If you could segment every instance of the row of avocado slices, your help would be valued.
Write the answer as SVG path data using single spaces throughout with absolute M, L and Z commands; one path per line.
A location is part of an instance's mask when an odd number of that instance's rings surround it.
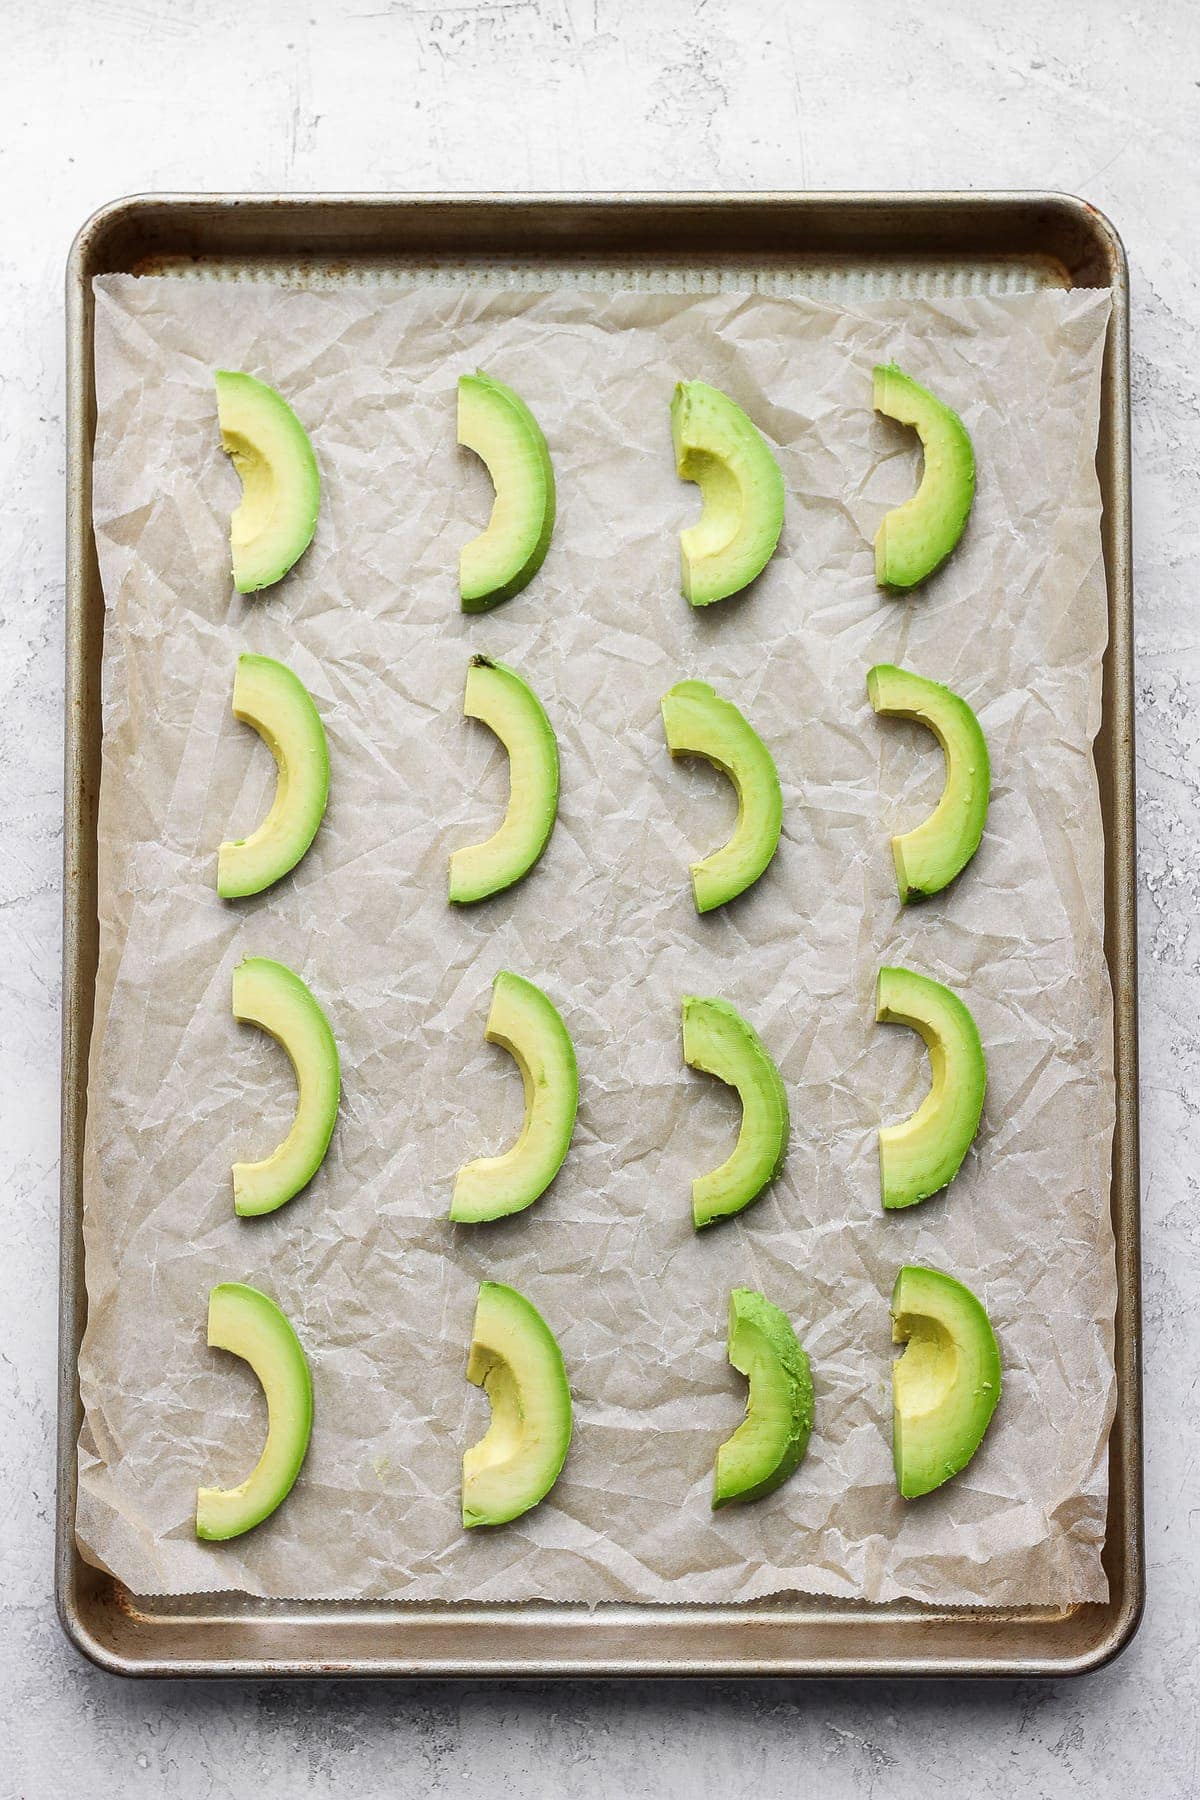
M 505 1524 L 536 1506 L 553 1487 L 566 1458 L 574 1423 L 570 1389 L 558 1341 L 530 1301 L 508 1285 L 486 1282 L 480 1285 L 466 1372 L 468 1380 L 485 1390 L 491 1410 L 490 1428 L 462 1457 L 462 1525 L 469 1527 Z M 893 1365 L 893 1458 L 899 1493 L 910 1500 L 932 1491 L 961 1470 L 978 1448 L 1000 1395 L 1001 1373 L 997 1343 L 984 1307 L 957 1279 L 939 1271 L 908 1264 L 898 1274 L 891 1301 L 894 1340 L 908 1345 Z M 202 1540 L 230 1540 L 265 1520 L 293 1487 L 308 1449 L 313 1417 L 313 1388 L 307 1358 L 291 1322 L 270 1298 L 244 1283 L 222 1283 L 209 1292 L 208 1344 L 246 1360 L 264 1388 L 268 1419 L 265 1446 L 250 1476 L 234 1488 L 199 1488 L 195 1529 Z M 807 1449 L 815 1415 L 810 1363 L 786 1314 L 758 1292 L 736 1287 L 729 1296 L 728 1360 L 749 1382 L 745 1418 L 716 1453 L 711 1506 L 753 1501 L 773 1492 L 797 1469 Z
M 573 1043 L 562 1016 L 540 987 L 508 969 L 495 975 L 485 1038 L 510 1052 L 522 1076 L 526 1112 L 518 1137 L 504 1154 L 472 1160 L 458 1170 L 449 1215 L 459 1223 L 479 1223 L 513 1215 L 539 1201 L 561 1168 L 572 1140 L 578 1103 L 578 1071 Z M 932 1079 L 928 1094 L 909 1119 L 879 1129 L 881 1200 L 887 1210 L 915 1205 L 950 1185 L 978 1129 L 986 1086 L 985 1058 L 976 1024 L 961 999 L 940 983 L 906 968 L 885 967 L 878 974 L 876 1020 L 910 1026 L 920 1034 L 929 1050 Z M 304 980 L 271 958 L 249 957 L 233 971 L 233 1017 L 263 1029 L 283 1046 L 296 1072 L 298 1100 L 290 1130 L 268 1159 L 232 1166 L 235 1209 L 239 1215 L 261 1215 L 281 1208 L 306 1186 L 322 1162 L 334 1129 L 341 1092 L 337 1045 L 324 1013 Z M 682 1002 L 682 1049 L 687 1065 L 715 1076 L 736 1091 L 743 1111 L 737 1141 L 727 1160 L 692 1183 L 693 1223 L 698 1230 L 743 1210 L 761 1195 L 782 1169 L 790 1133 L 787 1093 L 777 1067 L 754 1027 L 724 999 L 687 995 Z
M 701 380 L 677 384 L 670 409 L 677 472 L 701 488 L 702 514 L 680 537 L 682 591 L 694 607 L 733 596 L 755 580 L 775 552 L 784 519 L 784 486 L 778 463 L 761 432 L 732 398 Z M 511 388 L 481 371 L 458 380 L 457 440 L 485 461 L 494 486 L 490 523 L 460 553 L 460 598 L 463 611 L 484 611 L 520 592 L 540 569 L 549 548 L 556 515 L 555 475 L 545 438 L 530 408 Z M 313 539 L 321 484 L 310 439 L 291 408 L 275 389 L 244 372 L 218 371 L 216 384 L 222 441 L 242 480 L 242 498 L 230 521 L 233 573 L 237 590 L 248 593 L 274 584 L 293 566 Z M 917 431 L 925 454 L 922 480 L 914 497 L 885 516 L 875 537 L 876 580 L 884 588 L 905 592 L 920 584 L 949 556 L 962 534 L 974 497 L 975 467 L 971 440 L 958 414 L 891 363 L 874 368 L 873 399 L 876 410 Z
M 329 760 L 324 726 L 309 693 L 292 671 L 272 659 L 246 653 L 239 658 L 233 693 L 233 714 L 257 730 L 271 750 L 278 768 L 275 796 L 265 819 L 249 837 L 220 845 L 217 890 L 227 899 L 259 893 L 294 868 L 312 843 L 328 802 Z M 467 673 L 463 713 L 486 724 L 502 742 L 509 759 L 509 799 L 502 824 L 487 841 L 457 850 L 450 858 L 449 899 L 457 904 L 471 904 L 508 887 L 528 873 L 546 848 L 557 814 L 560 771 L 556 738 L 540 700 L 516 671 L 485 656 L 475 656 Z M 938 682 L 887 664 L 874 667 L 867 676 L 868 695 L 876 713 L 919 721 L 937 736 L 945 757 L 945 782 L 939 803 L 919 826 L 891 840 L 899 893 L 904 902 L 941 891 L 962 871 L 982 840 L 991 776 L 986 742 L 975 715 L 965 701 Z M 700 680 L 677 683 L 661 700 L 665 735 L 672 756 L 701 756 L 729 776 L 738 797 L 738 821 L 728 842 L 690 868 L 696 909 L 702 914 L 726 903 L 754 884 L 774 856 L 782 826 L 782 796 L 776 766 L 768 748 L 737 707 Z

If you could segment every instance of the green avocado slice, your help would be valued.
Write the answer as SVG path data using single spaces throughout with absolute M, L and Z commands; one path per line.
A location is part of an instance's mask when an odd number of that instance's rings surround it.
M 932 1079 L 930 1090 L 920 1107 L 904 1122 L 879 1129 L 882 1205 L 888 1210 L 912 1206 L 947 1186 L 956 1174 L 978 1128 L 986 1090 L 986 1063 L 977 1027 L 965 1004 L 944 985 L 908 969 L 886 966 L 878 972 L 876 1020 L 907 1025 L 919 1032 L 929 1051 Z
M 248 1531 L 273 1513 L 293 1487 L 309 1445 L 313 1413 L 312 1381 L 305 1354 L 292 1325 L 271 1299 L 251 1286 L 233 1282 L 213 1286 L 209 1298 L 207 1339 L 209 1346 L 230 1352 L 248 1362 L 263 1387 L 268 1413 L 267 1439 L 253 1472 L 235 1488 L 198 1488 L 195 1527 L 199 1539 L 225 1541 Z
M 492 1001 L 485 1033 L 487 1040 L 509 1051 L 521 1071 L 525 1097 L 525 1118 L 518 1138 L 505 1154 L 470 1161 L 457 1171 L 449 1215 L 455 1222 L 472 1223 L 487 1221 L 524 1210 L 540 1198 L 559 1171 L 569 1149 L 578 1103 L 578 1074 L 574 1048 L 562 1018 L 547 996 L 532 983 L 509 971 L 499 971 L 494 980 Z
M 460 594 L 463 612 L 485 611 L 523 590 L 542 565 L 552 536 L 556 507 L 555 478 L 545 438 L 527 404 L 507 385 L 480 372 L 460 377 L 458 385 L 457 435 L 459 444 L 475 452 L 486 464 L 496 492 L 487 529 L 464 546 L 460 554 Z
M 480 720 L 496 734 L 509 754 L 510 792 L 505 817 L 497 831 L 485 842 L 455 850 L 450 859 L 449 898 L 452 904 L 472 904 L 514 884 L 528 873 L 544 851 L 555 823 L 559 786 L 559 763 L 555 735 L 538 697 L 513 669 L 479 654 L 468 669 L 464 701 L 464 716 Z
M 324 1158 L 335 1125 L 340 1093 L 340 1068 L 337 1047 L 325 1015 L 305 983 L 283 964 L 262 957 L 247 957 L 233 972 L 233 1015 L 238 1021 L 258 1026 L 278 1041 L 291 1059 L 298 1083 L 298 1101 L 292 1125 L 284 1139 L 269 1157 L 256 1163 L 235 1163 L 232 1171 L 236 1213 L 247 1217 L 276 1211 L 309 1183 Z
M 214 374 L 222 445 L 232 459 L 242 485 L 242 500 L 231 516 L 231 549 L 235 588 L 243 594 L 275 584 L 293 567 L 313 539 L 319 507 L 320 479 L 310 439 L 289 405 L 275 389 L 245 373 L 220 369 Z
M 749 1385 L 745 1420 L 717 1452 L 712 1502 L 713 1510 L 730 1503 L 754 1501 L 777 1489 L 798 1467 L 808 1447 L 814 1416 L 814 1398 L 809 1361 L 786 1315 L 757 1291 L 738 1287 L 729 1295 L 728 1354 L 732 1366 L 747 1377 Z
M 919 490 L 907 503 L 885 515 L 875 539 L 877 585 L 901 591 L 917 587 L 949 557 L 961 537 L 971 509 L 975 487 L 975 459 L 970 438 L 958 414 L 892 363 L 874 368 L 874 406 L 877 411 L 917 430 L 923 446 L 924 468 Z
M 723 1165 L 692 1182 L 693 1221 L 698 1230 L 741 1210 L 757 1198 L 782 1169 L 789 1137 L 789 1119 L 786 1089 L 773 1061 L 755 1030 L 732 1006 L 720 999 L 685 996 L 682 1003 L 683 1051 L 687 1065 L 715 1076 L 737 1090 L 744 1111 L 736 1145 Z
M 672 755 L 699 755 L 730 777 L 738 796 L 738 820 L 733 834 L 723 847 L 690 867 L 696 910 L 702 914 L 726 903 L 750 887 L 766 869 L 778 845 L 782 820 L 782 796 L 776 767 L 769 750 L 738 709 L 702 681 L 686 680 L 672 687 L 661 702 L 666 740 Z
M 960 1281 L 939 1271 L 910 1265 L 900 1268 L 891 1299 L 894 1340 L 909 1346 L 893 1364 L 893 1455 L 898 1489 L 905 1499 L 916 1498 L 942 1485 L 968 1464 L 982 1440 L 1001 1395 L 1001 1363 L 995 1334 L 983 1305 Z
M 871 669 L 867 677 L 868 696 L 876 713 L 916 720 L 932 731 L 944 751 L 945 785 L 937 807 L 917 828 L 891 839 L 900 900 L 904 903 L 938 893 L 956 878 L 973 856 L 981 840 L 987 816 L 990 782 L 990 765 L 986 742 L 974 712 L 965 701 L 941 684 L 892 665 L 880 664 Z
M 572 1434 L 572 1402 L 562 1356 L 555 1338 L 537 1310 L 525 1297 L 504 1284 L 485 1282 L 480 1285 L 466 1378 L 486 1391 L 493 1417 L 484 1438 L 465 1451 L 462 1462 L 462 1520 L 465 1528 L 504 1524 L 536 1506 L 553 1487 L 565 1460 Z
M 746 587 L 759 575 L 776 549 L 784 517 L 784 486 L 778 464 L 765 439 L 740 406 L 722 392 L 701 381 L 677 383 L 671 406 L 673 440 L 678 476 L 699 485 L 703 504 L 700 518 L 680 535 L 682 592 L 693 606 L 703 606 L 726 598 Z
M 259 827 L 248 838 L 222 842 L 218 855 L 217 892 L 224 899 L 258 894 L 294 869 L 309 848 L 324 817 L 329 787 L 329 758 L 324 726 L 308 691 L 288 667 L 265 656 L 243 653 L 238 660 L 231 705 L 235 716 L 258 732 L 270 749 L 277 766 L 277 785 L 272 805 Z

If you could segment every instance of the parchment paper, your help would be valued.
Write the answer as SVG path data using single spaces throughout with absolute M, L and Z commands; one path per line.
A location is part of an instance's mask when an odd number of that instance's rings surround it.
M 993 1605 L 1100 1599 L 1115 1288 L 1107 1193 L 1113 1104 L 1094 738 L 1106 626 L 1094 457 L 1106 294 L 1079 292 L 831 306 L 775 296 L 363 287 L 333 291 L 106 276 L 97 282 L 96 532 L 107 604 L 100 886 L 102 941 L 90 1086 L 85 1217 L 89 1300 L 78 1526 L 83 1553 L 143 1593 L 239 1588 L 271 1596 L 690 1601 L 745 1600 L 779 1590 Z M 962 1478 L 917 1505 L 897 1498 L 890 1461 L 890 1289 L 904 1260 L 953 1271 L 985 1300 L 1003 1349 L 1005 1395 L 986 1443 Z M 576 1439 L 548 1502 L 509 1528 L 464 1534 L 458 1521 L 460 1452 L 486 1428 L 487 1402 L 463 1377 L 479 1279 L 509 1281 L 532 1298 L 560 1339 L 576 1401 Z M 694 613 L 677 591 L 677 536 L 699 499 L 673 472 L 667 404 L 677 377 L 704 377 L 737 397 L 779 449 L 789 501 L 780 552 L 745 598 Z M 880 1211 L 875 1129 L 918 1105 L 929 1076 L 916 1035 L 873 1023 L 873 981 L 882 961 L 908 963 L 960 991 L 980 1024 L 991 1076 L 980 1138 L 949 1192 L 900 1217 Z M 582 1075 L 578 1128 L 565 1170 L 539 1205 L 506 1224 L 452 1229 L 445 1216 L 456 1166 L 508 1143 L 522 1111 L 515 1065 L 482 1039 L 494 971 L 504 966 L 545 986 L 574 1035 Z M 454 444 L 455 378 L 478 364 L 515 385 L 543 423 L 558 471 L 560 517 L 545 568 L 525 593 L 486 617 L 458 612 L 456 551 L 486 521 L 491 492 L 484 467 Z M 316 1424 L 302 1479 L 270 1523 L 226 1547 L 194 1540 L 195 1487 L 240 1480 L 261 1446 L 262 1404 L 246 1366 L 205 1348 L 207 1290 L 221 1278 L 262 1285 L 296 1323 L 315 1372 Z M 232 593 L 226 533 L 238 483 L 218 444 L 214 367 L 248 368 L 281 388 L 311 432 L 325 485 L 316 543 L 286 582 L 256 598 Z M 236 655 L 247 647 L 285 659 L 312 690 L 330 735 L 333 791 L 325 824 L 296 874 L 251 902 L 221 903 L 213 889 L 217 843 L 256 824 L 273 788 L 270 755 L 229 710 Z M 242 1221 L 232 1213 L 230 1162 L 269 1153 L 290 1120 L 295 1089 L 282 1051 L 230 1017 L 230 970 L 248 952 L 282 958 L 311 983 L 342 1047 L 345 1098 L 331 1151 L 310 1189 L 272 1217 Z M 527 674 L 557 729 L 563 768 L 559 821 L 543 864 L 518 888 L 471 910 L 444 899 L 449 851 L 493 830 L 506 796 L 506 760 L 489 732 L 460 716 L 468 656 L 493 652 Z M 864 675 L 880 659 L 948 681 L 979 711 L 995 766 L 987 834 L 971 869 L 947 895 L 901 911 L 888 836 L 921 820 L 940 792 L 943 761 L 929 733 L 871 714 Z M 892 356 L 962 410 L 977 447 L 980 490 L 964 542 L 946 569 L 908 602 L 881 597 L 873 582 L 872 533 L 919 476 L 915 440 L 871 411 L 871 364 Z M 728 1153 L 737 1102 L 681 1062 L 679 1005 L 685 991 L 726 996 L 752 1020 L 778 1060 L 791 1097 L 793 1140 L 784 1177 L 743 1216 L 698 1238 L 690 1226 L 689 1181 Z M 724 1353 L 727 1295 L 739 1282 L 762 1290 L 793 1317 L 816 1374 L 816 1432 L 801 1471 L 762 1504 L 710 1512 L 713 1453 L 741 1418 L 746 1390 Z M 784 838 L 770 871 L 738 904 L 698 920 L 686 866 L 729 834 L 734 796 L 716 772 L 666 754 L 659 696 L 684 675 L 707 678 L 741 706 L 775 753 L 785 794 Z

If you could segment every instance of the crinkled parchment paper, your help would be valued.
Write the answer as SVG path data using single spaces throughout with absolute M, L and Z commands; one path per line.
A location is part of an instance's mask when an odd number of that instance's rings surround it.
M 84 1554 L 144 1593 L 237 1588 L 272 1596 L 691 1601 L 746 1600 L 779 1590 L 997 1605 L 1101 1598 L 1115 1287 L 1108 1200 L 1112 1091 L 1109 990 L 1102 955 L 1101 828 L 1092 756 L 1106 625 L 1094 456 L 1107 295 L 1089 291 L 836 307 L 780 297 L 349 287 L 336 291 L 109 276 L 98 281 L 95 524 L 107 604 L 100 887 L 102 932 L 86 1160 L 87 1326 L 78 1531 Z M 906 1259 L 951 1270 L 984 1298 L 1003 1348 L 1005 1396 L 983 1448 L 960 1480 L 913 1506 L 898 1500 L 890 1463 L 890 1288 Z M 507 1529 L 462 1533 L 458 1459 L 487 1425 L 486 1399 L 463 1379 L 477 1282 L 486 1276 L 524 1290 L 558 1333 L 576 1400 L 576 1438 L 548 1502 Z M 694 613 L 677 591 L 677 536 L 699 499 L 673 472 L 667 404 L 677 377 L 703 377 L 735 395 L 778 448 L 789 497 L 780 552 L 746 597 Z M 875 1129 L 916 1106 L 929 1078 L 917 1036 L 873 1023 L 873 981 L 881 961 L 905 962 L 955 987 L 975 1011 L 990 1064 L 980 1139 L 949 1192 L 894 1218 L 879 1209 Z M 582 1105 L 570 1159 L 540 1204 L 504 1224 L 453 1229 L 445 1216 L 456 1166 L 509 1141 L 522 1110 L 516 1067 L 483 1037 L 493 973 L 506 965 L 542 984 L 560 1007 L 579 1051 Z M 486 617 L 459 613 L 455 558 L 490 508 L 487 472 L 455 443 L 455 378 L 478 363 L 517 387 L 544 425 L 559 476 L 560 516 L 546 566 L 526 593 Z M 296 1323 L 315 1372 L 316 1425 L 301 1481 L 271 1522 L 227 1547 L 194 1540 L 195 1487 L 240 1480 L 261 1444 L 262 1404 L 246 1366 L 205 1347 L 206 1294 L 222 1278 L 262 1285 Z M 218 447 L 213 367 L 247 368 L 282 388 L 311 432 L 325 485 L 316 542 L 291 577 L 258 598 L 232 593 L 226 535 L 238 480 Z M 274 780 L 268 751 L 229 711 L 235 657 L 245 648 L 287 660 L 313 692 L 330 734 L 333 791 L 325 824 L 297 873 L 254 901 L 223 904 L 214 891 L 216 845 L 258 821 Z M 290 1120 L 294 1089 L 283 1052 L 230 1015 L 230 971 L 247 952 L 280 958 L 301 972 L 325 1006 L 344 1059 L 344 1102 L 330 1155 L 308 1191 L 270 1218 L 234 1217 L 229 1164 L 270 1151 Z M 979 711 L 995 764 L 989 827 L 975 863 L 950 893 L 903 912 L 896 898 L 888 836 L 922 819 L 941 789 L 942 758 L 927 732 L 871 714 L 864 675 L 875 660 L 901 661 L 960 690 Z M 562 807 L 547 855 L 523 885 L 471 910 L 444 899 L 450 849 L 489 834 L 507 795 L 504 753 L 460 708 L 468 656 L 480 649 L 513 662 L 543 699 L 562 748 Z M 784 1178 L 743 1217 L 697 1238 L 690 1223 L 689 1180 L 724 1157 L 737 1119 L 731 1095 L 681 1063 L 679 1001 L 686 991 L 725 996 L 750 1017 L 778 1060 L 790 1093 L 794 1136 Z M 912 436 L 871 412 L 871 364 L 893 356 L 962 411 L 978 449 L 979 494 L 964 542 L 945 570 L 907 602 L 875 590 L 871 538 L 884 511 L 913 491 L 920 460 Z M 704 920 L 694 914 L 686 865 L 728 835 L 734 796 L 715 771 L 667 756 L 658 700 L 682 676 L 706 677 L 742 707 L 776 755 L 786 803 L 777 859 L 749 896 Z M 725 1358 L 727 1290 L 757 1287 L 789 1312 L 814 1362 L 817 1424 L 807 1461 L 764 1503 L 710 1512 L 713 1452 L 741 1417 L 746 1389 Z

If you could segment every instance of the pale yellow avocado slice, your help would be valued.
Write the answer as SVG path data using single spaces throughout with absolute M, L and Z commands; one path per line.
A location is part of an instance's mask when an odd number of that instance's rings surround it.
M 915 829 L 891 839 L 900 900 L 904 903 L 940 892 L 963 870 L 978 848 L 986 821 L 990 784 L 990 766 L 986 742 L 976 716 L 965 701 L 941 684 L 889 664 L 872 667 L 867 677 L 868 694 L 875 713 L 917 720 L 936 736 L 945 757 L 945 784 L 936 809 Z
M 878 1133 L 882 1205 L 890 1210 L 918 1203 L 951 1183 L 978 1130 L 986 1089 L 986 1065 L 978 1029 L 964 1002 L 942 984 L 905 968 L 883 967 L 877 982 L 877 1021 L 904 1024 L 918 1032 L 928 1048 L 932 1083 L 921 1106 L 904 1122 L 881 1128 Z
M 454 904 L 471 904 L 508 887 L 526 875 L 544 851 L 555 823 L 559 785 L 559 765 L 555 734 L 537 696 L 514 670 L 481 654 L 473 658 L 466 680 L 463 715 L 480 720 L 494 732 L 508 752 L 510 791 L 504 820 L 488 841 L 456 850 L 450 858 L 449 899 Z
M 482 1222 L 521 1211 L 539 1199 L 559 1171 L 569 1149 L 578 1103 L 578 1071 L 573 1044 L 559 1013 L 541 989 L 516 974 L 501 970 L 495 978 L 485 1038 L 509 1051 L 520 1069 L 524 1086 L 525 1116 L 519 1137 L 505 1154 L 467 1162 L 456 1174 L 449 1217 L 458 1222 Z
M 958 1280 L 939 1271 L 910 1265 L 900 1269 L 891 1298 L 894 1341 L 907 1343 L 907 1350 L 893 1363 L 893 1458 L 900 1495 L 911 1500 L 933 1490 L 965 1468 L 981 1443 L 1001 1395 L 1002 1375 L 999 1349 L 988 1315 L 977 1297 Z
M 224 1541 L 246 1532 L 272 1514 L 293 1487 L 308 1448 L 313 1416 L 312 1380 L 304 1351 L 291 1324 L 274 1302 L 254 1288 L 240 1283 L 222 1283 L 210 1289 L 207 1344 L 242 1358 L 250 1365 L 262 1386 L 267 1407 L 268 1427 L 264 1449 L 252 1473 L 233 1489 L 203 1488 L 198 1489 L 195 1530 L 200 1539 Z
M 685 996 L 682 1003 L 683 1056 L 690 1066 L 713 1075 L 736 1089 L 743 1108 L 736 1146 L 722 1165 L 692 1182 L 693 1222 L 698 1230 L 741 1210 L 755 1200 L 778 1174 L 784 1162 L 789 1136 L 789 1118 L 786 1091 L 778 1070 L 754 1028 L 730 1005 L 721 999 Z
M 918 491 L 908 502 L 885 515 L 875 539 L 877 585 L 894 590 L 909 590 L 925 580 L 949 557 L 961 537 L 971 509 L 975 488 L 975 459 L 970 437 L 956 412 L 893 364 L 874 368 L 873 395 L 875 410 L 919 432 L 925 465 Z
M 565 1460 L 572 1432 L 572 1402 L 563 1360 L 556 1339 L 531 1303 L 511 1287 L 486 1281 L 480 1285 L 467 1370 L 468 1380 L 485 1389 L 493 1416 L 486 1436 L 464 1453 L 462 1464 L 462 1520 L 466 1528 L 505 1524 L 539 1503 L 555 1483 Z
M 293 1065 L 298 1085 L 298 1099 L 293 1122 L 286 1136 L 271 1155 L 258 1163 L 235 1163 L 232 1172 L 236 1212 L 247 1217 L 271 1212 L 286 1203 L 307 1185 L 324 1158 L 336 1121 L 340 1090 L 340 1068 L 336 1043 L 324 1014 L 305 982 L 286 966 L 266 958 L 249 957 L 233 973 L 233 1014 L 237 1020 L 258 1026 L 280 1042 Z
M 699 755 L 730 777 L 738 796 L 738 820 L 733 834 L 723 847 L 690 867 L 696 910 L 702 914 L 726 903 L 751 886 L 766 869 L 778 845 L 782 820 L 782 796 L 776 767 L 769 750 L 738 709 L 704 682 L 689 680 L 678 683 L 664 696 L 661 705 L 666 740 L 672 756 Z
M 703 503 L 700 518 L 680 535 L 682 592 L 693 606 L 703 606 L 732 596 L 757 578 L 776 549 L 784 518 L 784 486 L 779 467 L 765 439 L 742 408 L 727 395 L 703 381 L 678 382 L 671 405 L 673 443 L 679 477 L 699 484 Z
M 225 899 L 260 893 L 294 868 L 308 850 L 324 816 L 329 790 L 329 757 L 324 727 L 307 689 L 287 666 L 263 656 L 244 653 L 239 656 L 233 692 L 233 711 L 236 718 L 252 726 L 268 745 L 277 766 L 276 790 L 270 809 L 258 828 L 248 838 L 222 842 L 218 856 L 217 891 Z
M 484 460 L 496 491 L 488 527 L 460 551 L 460 598 L 463 612 L 484 611 L 515 595 L 528 584 L 545 560 L 555 523 L 556 497 L 553 468 L 543 433 L 525 402 L 507 385 L 481 372 L 458 379 L 457 441 Z
M 276 390 L 249 374 L 219 369 L 215 376 L 219 423 L 223 447 L 232 459 L 242 484 L 242 500 L 232 515 L 230 532 L 234 581 L 238 592 L 247 593 L 272 585 L 291 569 L 313 539 L 319 506 L 320 480 L 311 442 L 290 406 Z

